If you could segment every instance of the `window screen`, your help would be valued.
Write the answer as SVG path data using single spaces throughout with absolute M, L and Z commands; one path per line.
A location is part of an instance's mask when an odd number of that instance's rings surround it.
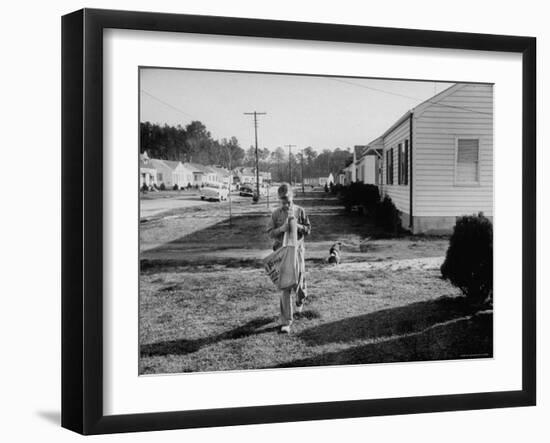
M 408 167 L 409 145 L 409 141 L 405 139 L 404 143 L 400 143 L 398 146 L 398 184 L 403 185 L 408 185 Z
M 475 183 L 479 181 L 479 139 L 459 139 L 457 149 L 457 162 L 456 179 L 457 183 Z

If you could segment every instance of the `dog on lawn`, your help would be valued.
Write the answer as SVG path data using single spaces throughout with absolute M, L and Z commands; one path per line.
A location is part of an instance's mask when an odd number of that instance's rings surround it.
M 327 260 L 328 263 L 336 265 L 340 264 L 341 260 L 341 242 L 337 242 L 333 244 L 329 250 L 329 256 Z

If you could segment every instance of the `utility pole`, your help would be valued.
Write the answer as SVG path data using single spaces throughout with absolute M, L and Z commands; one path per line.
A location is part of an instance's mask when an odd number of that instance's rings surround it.
M 256 192 L 259 200 L 260 195 L 259 184 L 259 173 L 258 150 L 258 140 L 257 131 L 258 125 L 257 116 L 260 115 L 266 115 L 266 112 L 259 112 L 256 111 L 252 112 L 245 112 L 244 115 L 253 115 L 254 117 L 255 142 L 255 153 L 256 175 Z
M 229 166 L 230 178 L 228 186 L 229 211 L 229 226 L 232 227 L 232 207 L 231 190 L 231 186 L 233 181 L 232 164 L 232 158 L 231 147 L 229 144 L 228 148 L 229 162 Z
M 302 193 L 305 194 L 304 179 L 304 168 L 303 170 L 304 162 L 304 151 L 302 148 L 301 153 L 301 167 L 302 185 Z
M 277 156 L 277 166 L 278 180 L 281 181 L 282 179 L 281 164 L 281 160 L 279 156 Z
M 269 198 L 269 195 L 271 187 L 271 181 L 269 181 L 266 186 L 266 200 L 268 210 L 270 206 Z M 264 150 L 266 149 L 264 146 Z
M 292 177 L 291 158 L 291 149 L 292 147 L 296 147 L 296 145 L 288 144 L 290 145 L 285 145 L 283 146 L 288 147 L 289 151 L 289 183 L 292 187 Z

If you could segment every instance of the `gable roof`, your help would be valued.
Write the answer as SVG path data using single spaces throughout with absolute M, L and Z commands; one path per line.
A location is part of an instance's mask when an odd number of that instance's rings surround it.
M 363 151 L 363 156 L 370 155 L 375 155 L 380 156 L 380 152 L 383 151 L 383 138 L 384 137 L 380 136 L 368 143 L 367 147 L 368 148 Z
M 139 163 L 139 168 L 142 169 L 148 169 L 153 170 L 155 169 L 153 165 L 147 160 L 140 158 Z
M 214 167 L 203 165 L 203 171 L 207 173 L 217 173 L 216 169 Z
M 169 167 L 165 162 L 164 160 L 151 158 L 149 160 L 149 164 L 153 166 L 155 168 L 169 168 Z
M 206 173 L 205 166 L 197 163 L 187 163 L 184 165 L 188 165 L 189 168 L 193 170 L 193 172 L 202 173 Z
M 148 161 L 148 164 L 155 168 L 162 167 L 172 169 L 170 170 L 175 170 L 180 163 L 178 160 L 178 162 L 174 161 L 159 159 L 150 158 Z
M 364 150 L 366 150 L 367 146 L 365 145 L 355 145 L 354 148 L 355 158 L 358 159 L 362 156 Z
M 228 170 L 224 168 L 215 166 L 213 167 L 211 167 L 215 172 L 222 176 L 226 176 L 224 177 L 230 176 L 233 174 Z
M 162 160 L 170 169 L 174 170 L 179 166 L 181 165 L 181 162 L 179 161 L 166 160 Z
M 385 137 L 412 115 L 417 116 L 423 112 L 429 107 L 458 90 L 464 87 L 466 85 L 457 83 L 444 90 L 432 97 L 422 102 L 418 105 L 408 111 L 392 125 L 381 135 L 381 139 Z

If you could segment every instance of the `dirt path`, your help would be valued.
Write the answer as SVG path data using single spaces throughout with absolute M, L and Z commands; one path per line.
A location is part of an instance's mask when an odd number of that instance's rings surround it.
M 349 271 L 373 271 L 382 270 L 387 271 L 410 270 L 439 270 L 445 258 L 444 256 L 437 256 L 435 257 L 424 257 L 404 259 L 391 260 L 372 262 L 362 262 L 350 263 L 341 268 L 342 270 Z M 335 272 L 338 272 L 338 267 L 336 267 Z

